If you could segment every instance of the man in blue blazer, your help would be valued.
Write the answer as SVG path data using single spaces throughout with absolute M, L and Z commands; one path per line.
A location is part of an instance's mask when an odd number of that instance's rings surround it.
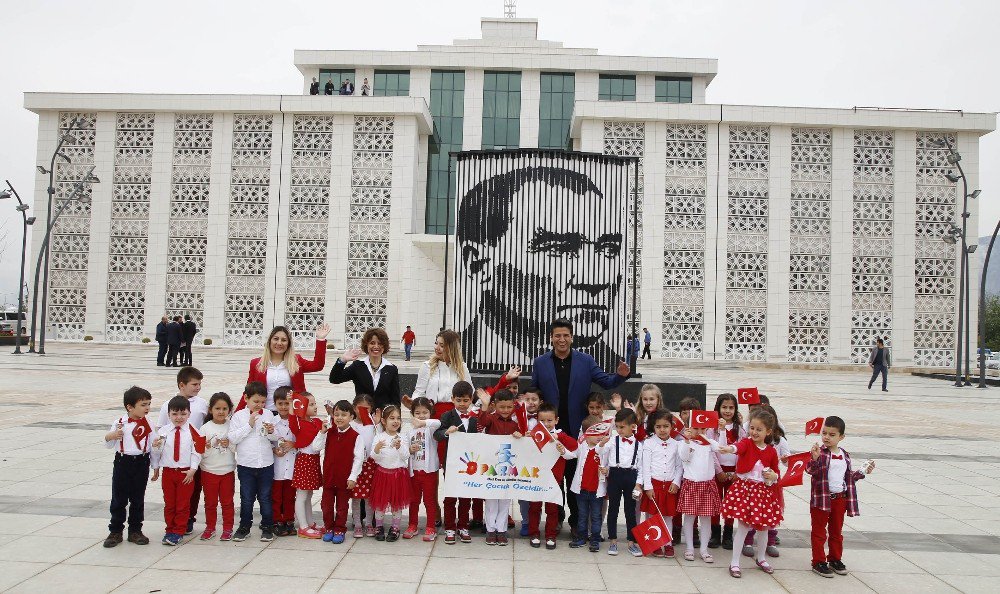
M 608 390 L 623 383 L 630 374 L 630 367 L 626 362 L 620 361 L 615 374 L 609 374 L 599 367 L 593 357 L 571 348 L 573 342 L 572 325 L 567 319 L 557 319 L 550 325 L 550 343 L 553 348 L 533 361 L 532 384 L 541 389 L 544 400 L 557 408 L 560 429 L 577 439 L 586 411 L 586 400 L 591 390 L 591 384 L 595 383 Z M 566 483 L 565 493 L 570 510 L 568 519 L 573 539 L 577 539 L 576 528 L 577 505 L 574 494 L 568 488 L 572 483 L 577 460 L 567 460 L 564 479 Z

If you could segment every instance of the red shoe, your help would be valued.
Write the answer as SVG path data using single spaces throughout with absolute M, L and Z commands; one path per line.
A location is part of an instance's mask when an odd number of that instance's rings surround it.
M 512 516 L 508 515 L 508 521 L 507 525 L 508 529 L 514 528 L 515 524 L 514 519 L 513 521 Z
M 402 538 L 407 539 L 411 539 L 415 537 L 418 532 L 418 527 L 414 525 L 410 525 L 407 529 L 402 535 Z
M 663 549 L 663 557 L 669 559 L 674 558 L 675 554 L 673 545 L 666 545 Z

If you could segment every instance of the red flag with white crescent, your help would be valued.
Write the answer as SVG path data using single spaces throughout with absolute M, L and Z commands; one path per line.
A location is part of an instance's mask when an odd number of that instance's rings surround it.
M 671 543 L 671 535 L 665 524 L 662 516 L 658 514 L 653 514 L 650 518 L 634 527 L 632 531 L 636 544 L 641 548 L 643 555 L 649 555 L 654 551 Z
M 309 401 L 308 397 L 298 393 L 293 393 L 291 400 L 291 407 L 293 415 L 302 419 L 307 418 L 307 410 Z
M 825 420 L 823 417 L 817 417 L 807 422 L 805 426 L 805 435 L 807 436 L 811 434 L 820 434 Z
M 739 388 L 737 391 L 737 400 L 738 404 L 745 404 L 749 405 L 756 404 L 760 404 L 760 399 L 759 392 L 757 387 L 751 387 L 747 388 Z
M 670 438 L 675 438 L 680 435 L 684 431 L 685 426 L 679 415 L 672 415 L 672 425 L 671 430 L 669 434 Z
M 782 487 L 788 487 L 802 485 L 803 483 L 805 468 L 811 458 L 811 453 L 807 451 L 789 456 L 787 460 L 787 469 L 784 475 L 780 479 L 778 485 Z
M 541 423 L 537 423 L 535 427 L 529 433 L 533 441 L 541 452 L 546 444 L 553 440 L 552 436 L 546 428 Z
M 719 417 L 718 413 L 714 411 L 693 410 L 690 412 L 691 428 L 717 429 L 719 425 Z
M 143 417 L 135 421 L 135 426 L 131 433 L 134 440 L 139 449 L 146 452 L 148 439 L 152 432 L 152 429 L 145 417 Z

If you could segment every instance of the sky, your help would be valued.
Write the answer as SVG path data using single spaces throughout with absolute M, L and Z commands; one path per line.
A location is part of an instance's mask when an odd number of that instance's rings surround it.
M 717 0 L 619 0 L 613 1 L 519 0 L 516 16 L 539 19 L 539 37 L 574 47 L 596 47 L 602 54 L 717 58 L 720 71 L 707 90 L 707 103 L 850 108 L 857 106 L 954 109 L 978 112 L 1000 112 L 1000 72 L 995 37 L 1000 5 L 996 0 L 931 1 L 919 0 L 757 1 Z M 145 1 L 123 0 L 0 0 L 4 45 L 0 60 L 0 178 L 9 179 L 25 200 L 32 201 L 35 185 L 45 183 L 35 172 L 37 116 L 23 109 L 24 91 L 72 92 L 298 94 L 302 79 L 292 63 L 294 49 L 363 49 L 414 50 L 418 44 L 448 44 L 455 38 L 479 38 L 479 17 L 503 17 L 503 0 L 435 0 L 428 2 L 373 0 L 358 2 L 284 0 Z M 1000 133 L 994 132 L 981 140 L 979 186 L 982 190 L 979 234 L 990 235 L 1000 215 Z M 12 200 L 0 204 L 0 281 L 0 304 L 16 302 L 21 222 Z

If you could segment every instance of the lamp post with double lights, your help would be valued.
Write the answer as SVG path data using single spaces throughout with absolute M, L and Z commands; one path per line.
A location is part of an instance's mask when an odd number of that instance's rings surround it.
M 24 275 L 27 243 L 26 241 L 28 226 L 33 225 L 35 221 L 35 217 L 28 217 L 26 213 L 29 208 L 28 204 L 24 203 L 17 192 L 8 180 L 5 180 L 9 189 L 0 191 L 0 199 L 6 199 L 12 196 L 16 198 L 18 202 L 17 211 L 21 213 L 23 222 L 22 243 L 20 273 L 18 288 L 18 298 L 17 321 L 15 333 L 15 347 L 14 354 L 22 354 L 21 349 L 24 309 Z
M 38 164 L 36 168 L 41 175 L 48 175 L 47 199 L 46 213 L 47 237 L 53 221 L 53 204 L 56 192 L 54 177 L 57 157 L 70 165 L 73 161 L 61 149 L 66 142 L 75 143 L 77 138 L 71 132 L 81 129 L 84 123 L 83 118 L 76 118 L 70 124 L 67 130 L 60 135 L 55 149 L 50 160 L 50 164 L 48 169 Z M 32 300 L 32 320 L 29 343 L 29 353 L 44 353 L 44 351 L 36 351 L 36 337 L 39 285 L 40 277 L 36 266 L 36 272 Z M 40 253 L 39 262 L 44 258 L 45 265 L 44 269 L 43 286 L 47 289 L 48 283 L 49 261 L 49 255 L 48 243 L 44 244 Z M 42 309 L 46 310 L 48 290 L 44 290 L 42 300 Z M 44 331 L 45 317 L 43 311 L 42 322 L 42 338 L 41 343 L 42 349 L 44 344 Z
M 86 204 L 90 202 L 91 198 L 82 192 L 91 184 L 101 182 L 93 173 L 95 167 L 91 166 L 82 179 L 74 183 L 72 192 L 68 197 L 59 199 L 60 203 L 54 214 L 48 222 L 36 265 L 35 277 L 36 281 L 36 287 L 33 299 L 31 347 L 28 352 L 34 352 L 34 341 L 36 325 L 36 312 L 34 308 L 38 299 L 38 288 L 37 280 L 41 272 L 42 263 L 48 251 L 52 231 L 59 217 L 70 203 L 75 202 Z M 41 323 L 42 327 L 37 353 L 44 354 L 44 348 L 45 332 L 44 328 L 45 320 L 45 308 L 47 304 L 43 296 Z M 44 278 L 41 290 L 47 294 L 47 278 Z

